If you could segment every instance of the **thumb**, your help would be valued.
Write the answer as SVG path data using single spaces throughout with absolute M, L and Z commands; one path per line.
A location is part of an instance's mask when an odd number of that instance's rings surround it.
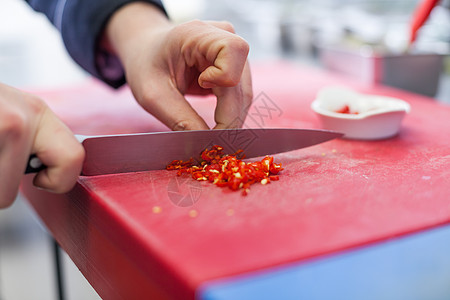
M 32 153 L 36 153 L 39 159 L 48 167 L 41 171 L 35 176 L 34 181 L 35 185 L 48 190 L 59 193 L 66 192 L 72 188 L 76 181 L 80 173 L 85 154 L 83 148 L 73 135 L 69 128 L 64 125 L 48 108 L 42 118 L 35 138 Z

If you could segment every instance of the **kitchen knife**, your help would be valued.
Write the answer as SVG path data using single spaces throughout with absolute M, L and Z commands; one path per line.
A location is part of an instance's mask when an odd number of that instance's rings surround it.
M 235 129 L 163 132 L 116 135 L 90 136 L 77 136 L 85 149 L 86 155 L 81 174 L 86 176 L 165 169 L 166 165 L 174 160 L 187 160 L 191 158 L 197 158 L 204 149 L 217 145 L 224 147 L 224 153 L 231 154 L 242 148 L 246 157 L 249 158 L 290 151 L 318 144 L 342 136 L 343 134 L 327 130 L 266 128 L 259 128 L 255 129 Z M 31 156 L 29 162 L 26 173 L 36 172 L 45 168 L 36 156 Z

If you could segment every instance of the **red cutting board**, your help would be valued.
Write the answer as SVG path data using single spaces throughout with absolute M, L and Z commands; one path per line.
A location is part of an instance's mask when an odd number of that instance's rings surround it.
M 450 107 L 418 95 L 382 86 L 361 86 L 349 79 L 305 66 L 276 62 L 253 65 L 255 100 L 247 122 L 248 127 L 268 126 L 273 127 L 320 128 L 320 124 L 309 106 L 319 89 L 328 85 L 346 85 L 360 91 L 402 98 L 411 104 L 411 112 L 404 120 L 400 134 L 393 138 L 380 141 L 335 140 L 312 147 L 274 156 L 275 160 L 282 163 L 285 169 L 277 182 L 253 186 L 248 196 L 209 184 L 176 178 L 175 173 L 166 170 L 80 178 L 74 190 L 65 196 L 52 196 L 32 188 L 30 176 L 24 181 L 23 190 L 38 213 L 61 244 L 101 296 L 108 299 L 141 297 L 145 293 L 159 299 L 193 299 L 197 288 L 205 281 L 281 265 L 374 242 L 449 222 L 450 216 Z M 155 119 L 144 112 L 135 104 L 127 87 L 115 93 L 94 81 L 72 89 L 40 93 L 75 132 L 83 134 L 136 132 L 166 130 Z M 214 104 L 213 98 L 191 98 L 192 104 L 211 124 Z

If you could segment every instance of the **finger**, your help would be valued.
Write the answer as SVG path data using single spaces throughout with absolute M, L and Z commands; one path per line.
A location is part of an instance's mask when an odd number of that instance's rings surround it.
M 82 165 L 84 158 L 84 149 L 71 132 L 49 109 L 44 114 L 41 120 L 32 149 L 32 153 L 36 153 L 38 157 L 47 167 L 36 175 L 34 179 L 34 184 L 39 187 L 57 193 L 62 193 L 67 192 L 73 187 L 81 172 Z
M 0 156 L 0 163 L 2 167 L 2 174 L 0 174 L 0 208 L 5 208 L 12 204 L 17 195 L 18 190 L 21 178 L 23 175 L 23 169 L 18 167 L 26 164 L 26 157 L 21 153 L 20 157 L 14 155 L 20 154 L 10 149 L 2 149 Z
M 216 27 L 234 34 L 235 32 L 234 26 L 229 22 L 225 21 L 205 21 L 205 23 Z
M 32 133 L 27 123 L 27 118 L 20 114 L 21 113 L 16 114 L 12 111 L 5 112 L 7 108 L 1 107 L 5 110 L 0 112 L 0 165 L 1 169 L 0 174 L 0 208 L 5 208 L 12 204 L 16 197 L 21 179 L 24 173 L 26 163 L 28 158 L 29 150 L 31 146 Z
M 239 83 L 247 57 L 249 50 L 249 44 L 239 36 L 224 31 L 213 43 L 208 49 L 205 57 L 210 61 L 211 65 L 204 70 L 200 75 L 198 79 L 199 85 L 204 88 L 211 88 L 219 86 L 226 87 L 231 87 L 236 85 Z
M 203 120 L 179 91 L 173 82 L 168 77 L 150 78 L 151 84 L 148 84 L 142 95 L 135 95 L 138 101 L 142 107 L 157 118 L 163 123 L 171 129 L 176 131 L 181 130 L 205 130 L 209 128 L 205 121 Z
M 243 74 L 240 82 L 236 87 L 214 88 L 213 91 L 217 98 L 217 103 L 215 113 L 215 117 L 216 125 L 213 129 L 240 128 L 244 123 L 253 98 L 252 80 L 249 66 L 247 61 L 245 64 Z

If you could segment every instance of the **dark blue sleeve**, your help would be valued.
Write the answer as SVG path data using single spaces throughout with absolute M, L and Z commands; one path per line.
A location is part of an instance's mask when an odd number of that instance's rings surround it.
M 65 45 L 70 55 L 77 63 L 91 74 L 105 82 L 111 86 L 118 87 L 125 83 L 125 78 L 123 69 L 117 57 L 99 48 L 100 36 L 110 16 L 118 9 L 124 5 L 138 0 L 26 0 L 34 10 L 44 13 L 48 18 L 60 31 Z M 161 0 L 140 0 L 157 6 L 165 13 Z

